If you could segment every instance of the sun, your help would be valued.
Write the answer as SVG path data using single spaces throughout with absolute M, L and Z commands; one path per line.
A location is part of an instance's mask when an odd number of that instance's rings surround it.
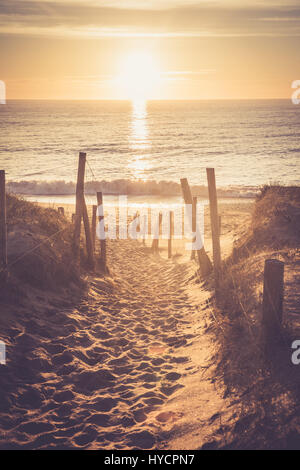
M 118 84 L 121 88 L 124 98 L 136 101 L 144 101 L 153 97 L 159 86 L 160 75 L 158 66 L 153 56 L 148 52 L 133 52 L 129 54 L 121 61 L 118 79 L 117 78 Z

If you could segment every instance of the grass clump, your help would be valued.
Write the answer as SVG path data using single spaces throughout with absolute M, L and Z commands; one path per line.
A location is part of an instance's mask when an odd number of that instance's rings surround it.
M 24 284 L 41 289 L 61 289 L 73 282 L 78 283 L 80 278 L 72 253 L 72 224 L 55 210 L 50 208 L 44 208 L 15 196 L 7 195 L 8 262 L 8 283 L 13 283 L 20 286 Z

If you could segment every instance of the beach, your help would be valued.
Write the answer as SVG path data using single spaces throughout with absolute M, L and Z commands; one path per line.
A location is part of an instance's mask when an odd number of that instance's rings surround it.
M 172 258 L 168 259 L 165 241 L 161 240 L 159 254 L 152 254 L 150 240 L 143 245 L 142 240 L 107 240 L 107 263 L 110 274 L 86 271 L 82 285 L 73 280 L 62 288 L 26 283 L 27 300 L 6 294 L 2 301 L 1 330 L 3 339 L 7 345 L 8 364 L 1 368 L 1 432 L 0 447 L 4 449 L 175 449 L 226 448 L 236 439 L 238 426 L 243 414 L 242 399 L 238 398 L 237 391 L 229 393 L 228 383 L 224 382 L 226 361 L 220 359 L 226 329 L 230 323 L 215 303 L 213 279 L 201 279 L 197 263 L 184 250 L 183 240 L 177 241 Z M 253 203 L 219 205 L 222 218 L 221 248 L 224 258 L 229 256 L 235 242 L 249 232 Z M 65 216 L 57 215 L 57 207 L 50 209 L 36 205 L 36 211 L 48 211 L 64 224 L 75 209 L 71 206 L 65 205 Z M 205 237 L 206 252 L 211 256 L 208 224 Z M 289 289 L 289 300 L 294 297 Z M 259 418 L 255 411 L 253 421 Z M 50 243 L 67 243 L 62 240 Z M 248 446 L 254 441 L 249 437 Z M 46 258 L 40 262 L 48 263 Z
M 235 0 L 0 0 L 1 65 L 0 70 L 0 450 L 96 450 L 97 465 L 114 465 L 133 468 L 144 465 L 203 465 L 202 450 L 300 450 L 300 164 L 300 88 L 299 65 L 300 5 L 298 1 L 268 0 L 239 2 Z

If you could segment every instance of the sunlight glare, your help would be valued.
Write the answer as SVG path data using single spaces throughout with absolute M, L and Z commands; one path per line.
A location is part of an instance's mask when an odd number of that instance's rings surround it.
M 135 101 L 141 101 L 149 99 L 153 97 L 153 95 L 158 88 L 160 76 L 158 67 L 154 59 L 150 53 L 142 52 L 134 52 L 124 58 L 121 63 L 119 76 L 118 77 L 118 81 L 123 93 L 125 99 L 129 99 Z
M 147 106 L 145 101 L 133 101 L 132 106 L 132 118 L 131 127 L 132 131 L 131 140 L 131 148 L 140 150 L 145 149 L 149 147 L 148 135 L 147 120 Z
M 132 116 L 130 142 L 130 147 L 133 151 L 133 155 L 130 162 L 128 163 L 128 167 L 132 170 L 133 174 L 132 176 L 136 179 L 140 179 L 146 181 L 147 177 L 147 173 L 151 168 L 148 151 L 151 147 L 148 134 L 147 117 L 147 102 L 142 100 L 134 100 L 132 103 Z

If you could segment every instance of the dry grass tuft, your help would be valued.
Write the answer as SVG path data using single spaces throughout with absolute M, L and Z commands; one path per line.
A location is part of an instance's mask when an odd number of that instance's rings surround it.
M 300 240 L 300 187 L 264 186 L 255 203 L 251 225 L 236 243 L 232 253 L 224 262 L 223 276 L 220 283 L 216 308 L 216 317 L 222 328 L 218 330 L 217 339 L 221 344 L 219 355 L 216 359 L 219 373 L 227 387 L 227 393 L 237 395 L 240 405 L 234 447 L 257 448 L 288 447 L 293 444 L 293 431 L 295 412 L 298 406 L 298 394 L 300 387 L 299 374 L 295 374 L 290 358 L 290 342 L 288 341 L 277 349 L 271 357 L 266 355 L 262 340 L 261 313 L 264 263 L 266 258 L 277 258 L 290 263 L 296 256 Z M 279 410 L 278 405 L 282 396 L 286 397 L 282 410 Z M 288 340 L 287 332 L 283 332 L 283 339 Z M 292 418 L 287 422 L 286 415 Z M 297 442 L 300 448 L 300 436 Z
M 10 292 L 11 287 L 15 294 L 19 287 L 22 291 L 26 290 L 25 285 L 44 290 L 48 289 L 57 290 L 66 287 L 71 283 L 79 283 L 80 277 L 72 255 L 72 226 L 66 218 L 53 209 L 45 209 L 13 195 L 7 195 L 8 246 L 8 282 L 4 293 Z

